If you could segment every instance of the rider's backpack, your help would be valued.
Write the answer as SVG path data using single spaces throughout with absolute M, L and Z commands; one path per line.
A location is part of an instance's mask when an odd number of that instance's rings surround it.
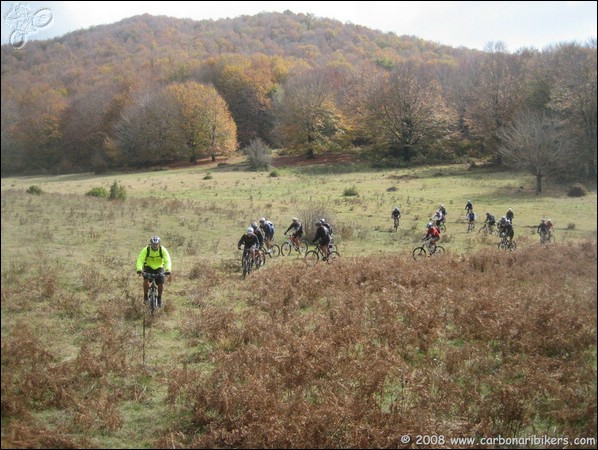
M 147 248 L 146 252 L 146 256 L 145 260 L 147 261 L 148 256 L 149 258 L 150 248 L 152 246 L 148 245 Z M 160 258 L 163 258 L 162 248 L 160 244 L 159 250 Z

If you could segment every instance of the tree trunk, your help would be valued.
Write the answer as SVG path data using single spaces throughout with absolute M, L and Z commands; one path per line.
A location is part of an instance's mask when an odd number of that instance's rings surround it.
M 536 193 L 537 195 L 542 192 L 542 175 L 536 175 Z

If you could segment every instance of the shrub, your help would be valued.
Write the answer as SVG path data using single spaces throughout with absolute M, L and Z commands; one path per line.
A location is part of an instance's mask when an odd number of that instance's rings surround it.
M 126 197 L 126 192 L 124 186 L 120 185 L 115 181 L 112 185 L 110 189 L 109 199 L 112 200 L 118 199 L 119 200 L 124 200 Z
M 359 195 L 355 186 L 350 187 L 352 188 L 346 188 L 343 193 L 343 196 L 347 197 L 348 196 L 359 196 Z
M 84 195 L 89 196 L 107 198 L 109 194 L 107 190 L 105 188 L 101 187 L 94 187 Z
M 37 186 L 33 185 L 29 187 L 26 192 L 33 195 L 39 195 L 43 192 L 41 188 Z
M 249 145 L 243 150 L 249 164 L 250 169 L 255 171 L 262 170 L 268 170 L 271 164 L 272 157 L 271 155 L 272 151 L 261 139 L 257 138 L 251 140 Z
M 279 176 L 279 172 L 275 169 L 273 170 L 269 173 L 269 177 L 277 177 Z
M 212 174 L 209 171 L 203 178 L 204 180 L 208 180 L 213 178 Z
M 574 184 L 569 190 L 567 195 L 570 197 L 582 197 L 587 195 L 588 193 L 587 189 L 582 184 L 578 183 Z
M 298 211 L 298 217 L 303 226 L 305 235 L 311 240 L 315 235 L 316 229 L 315 222 L 323 218 L 334 227 L 335 233 L 339 225 L 335 223 L 335 217 L 325 204 L 319 205 L 310 205 L 305 209 Z

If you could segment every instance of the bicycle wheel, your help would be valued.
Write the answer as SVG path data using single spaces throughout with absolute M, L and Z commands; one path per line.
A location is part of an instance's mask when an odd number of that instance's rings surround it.
M 553 244 L 555 243 L 555 239 L 554 235 L 550 234 L 552 235 L 549 235 L 548 240 L 547 238 L 548 243 L 553 243 Z
M 330 251 L 328 256 L 326 260 L 328 262 L 332 261 L 337 258 L 341 256 L 340 255 L 338 252 L 334 251 Z
M 301 242 L 298 246 L 296 250 L 299 254 L 304 255 L 307 253 L 309 247 L 307 243 L 303 242 Z
M 150 290 L 149 299 L 150 308 L 151 314 L 154 314 L 154 312 L 157 308 L 157 294 L 156 290 L 153 286 Z
M 337 252 L 338 254 L 338 249 L 336 245 L 336 244 L 333 243 L 329 245 L 329 250 L 332 251 Z
M 438 227 L 439 231 L 444 232 L 446 232 L 446 227 L 445 223 L 441 223 Z
M 437 245 L 435 250 L 433 254 L 433 255 L 437 256 L 442 254 L 446 251 L 445 250 L 442 246 Z
M 507 250 L 508 246 L 508 243 L 502 241 L 498 243 L 498 249 L 501 250 Z
M 312 250 L 305 253 L 304 260 L 307 265 L 312 265 L 316 264 L 319 260 L 319 254 L 316 250 Z
M 271 257 L 276 257 L 280 256 L 281 252 L 281 247 L 275 244 L 274 244 L 269 248 L 269 252 L 267 254 Z
M 248 255 L 243 255 L 242 260 L 242 264 L 243 278 L 244 278 L 250 273 L 251 269 L 251 259 L 249 255 L 247 254 Z
M 508 249 L 511 250 L 515 250 L 517 246 L 516 245 L 515 241 L 511 241 L 507 246 Z
M 280 251 L 281 255 L 285 256 L 289 256 L 291 254 L 292 248 L 291 244 L 288 242 L 284 242 L 280 247 Z
M 425 248 L 426 247 L 420 246 L 422 247 L 417 247 L 413 250 L 412 255 L 414 260 L 416 260 L 416 261 L 424 258 L 427 256 L 427 252 Z
M 256 251 L 255 264 L 256 269 L 258 269 L 264 266 L 266 262 L 266 260 L 263 254 L 260 256 L 258 251 Z

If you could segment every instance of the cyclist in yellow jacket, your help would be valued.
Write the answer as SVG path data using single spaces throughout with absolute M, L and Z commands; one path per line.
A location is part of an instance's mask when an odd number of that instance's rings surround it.
M 163 287 L 164 287 L 164 275 L 170 275 L 171 269 L 171 259 L 169 253 L 165 247 L 161 246 L 161 239 L 157 236 L 152 236 L 148 246 L 141 249 L 136 263 L 137 273 L 141 275 L 144 273 L 157 274 L 156 283 L 158 286 L 158 307 L 161 307 Z M 148 303 L 149 280 L 144 278 L 143 286 L 144 294 L 144 302 Z

